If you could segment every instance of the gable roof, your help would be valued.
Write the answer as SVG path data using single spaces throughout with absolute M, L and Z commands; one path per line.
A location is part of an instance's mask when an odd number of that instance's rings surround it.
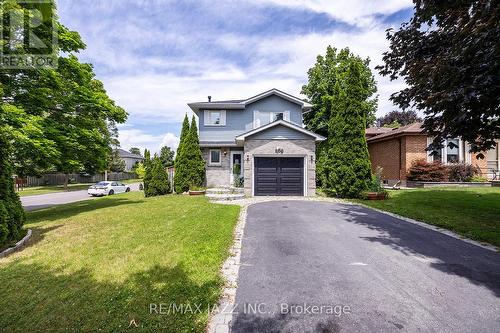
M 188 103 L 188 106 L 195 112 L 201 109 L 244 109 L 246 105 L 247 105 L 272 95 L 275 95 L 301 106 L 302 110 L 308 110 L 312 108 L 311 104 L 300 99 L 299 98 L 274 88 L 259 94 L 246 99 L 240 100 L 213 101 L 211 102 L 202 102 Z
M 412 124 L 393 129 L 377 135 L 367 138 L 367 142 L 372 142 L 397 137 L 405 135 L 426 135 L 423 130 L 421 122 L 417 122 Z
M 284 126 L 310 136 L 314 138 L 316 142 L 317 141 L 324 141 L 326 138 L 311 131 L 305 129 L 297 125 L 287 121 L 282 120 L 278 120 L 251 130 L 236 137 L 236 142 L 244 142 L 246 138 L 273 127 L 278 126 Z
M 136 154 L 130 153 L 130 152 L 123 149 L 118 149 L 118 153 L 120 158 L 132 158 L 144 160 L 145 159 L 141 156 Z

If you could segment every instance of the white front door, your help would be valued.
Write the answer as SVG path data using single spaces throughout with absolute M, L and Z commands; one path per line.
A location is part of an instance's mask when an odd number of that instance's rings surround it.
M 240 178 L 243 174 L 243 151 L 231 151 L 230 168 L 230 176 L 231 186 L 234 186 L 235 176 L 233 173 L 235 163 L 240 165 L 240 171 L 239 175 L 236 176 Z

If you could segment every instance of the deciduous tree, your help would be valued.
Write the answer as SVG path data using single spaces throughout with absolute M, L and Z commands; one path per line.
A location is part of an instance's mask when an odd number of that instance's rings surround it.
M 140 148 L 135 147 L 131 147 L 133 148 L 130 148 L 129 152 L 136 155 L 142 156 L 141 153 Z
M 308 129 L 324 136 L 328 136 L 330 120 L 333 116 L 330 111 L 338 101 L 335 88 L 336 84 L 341 84 L 350 71 L 350 64 L 355 63 L 360 64 L 360 72 L 358 85 L 360 86 L 359 107 L 364 112 L 366 121 L 366 127 L 372 125 L 375 120 L 375 112 L 377 108 L 377 96 L 375 96 L 377 89 L 374 77 L 369 67 L 369 59 L 363 59 L 351 53 L 348 48 L 343 49 L 339 51 L 335 48 L 328 46 L 325 56 L 318 55 L 316 63 L 313 67 L 308 70 L 308 83 L 302 87 L 302 93 L 307 96 L 309 100 L 313 105 L 312 111 L 304 114 L 304 123 Z
M 159 157 L 164 167 L 169 167 L 173 165 L 174 163 L 174 152 L 171 148 L 167 146 L 163 146 L 160 151 L 160 155 Z
M 394 110 L 383 116 L 378 118 L 375 124 L 380 127 L 396 127 L 405 126 L 417 122 L 421 122 L 422 120 L 414 110 L 400 111 Z
M 493 147 L 495 139 L 500 138 L 500 63 L 498 54 L 500 49 L 500 2 L 488 0 L 482 1 L 452 1 L 414 0 L 414 14 L 410 21 L 403 23 L 397 32 L 390 28 L 387 32 L 390 48 L 383 56 L 385 65 L 377 67 L 382 75 L 388 76 L 392 79 L 402 78 L 409 86 L 391 96 L 392 101 L 403 109 L 414 108 L 420 110 L 425 114 L 424 128 L 430 135 L 436 137 L 432 149 L 440 147 L 443 139 L 451 137 L 461 137 L 470 143 L 472 152 L 480 152 Z

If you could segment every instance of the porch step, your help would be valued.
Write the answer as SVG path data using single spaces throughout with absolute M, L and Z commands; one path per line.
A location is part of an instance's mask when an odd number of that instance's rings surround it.
M 218 188 L 210 188 L 206 190 L 206 194 L 242 194 L 244 193 L 244 189 L 243 188 L 227 187 L 220 187 Z
M 230 193 L 216 194 L 212 193 L 212 194 L 207 193 L 206 196 L 209 200 L 214 201 L 223 201 L 236 200 L 245 198 L 245 195 L 242 193 Z

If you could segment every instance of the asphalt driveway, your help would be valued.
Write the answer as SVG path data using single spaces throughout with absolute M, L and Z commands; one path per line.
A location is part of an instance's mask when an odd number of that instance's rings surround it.
M 256 204 L 249 207 L 243 242 L 236 300 L 237 308 L 232 323 L 232 332 L 390 332 L 394 331 L 425 332 L 500 332 L 500 254 L 423 227 L 357 206 L 309 201 L 281 201 Z
M 97 199 L 88 195 L 87 190 L 80 190 L 78 191 L 73 191 L 52 193 L 37 195 L 29 196 L 25 196 L 20 198 L 23 206 L 26 211 L 28 211 L 46 208 L 53 206 L 58 205 L 80 201 L 92 199 Z M 139 190 L 139 183 L 135 183 L 133 184 L 129 184 L 131 191 L 135 191 Z

